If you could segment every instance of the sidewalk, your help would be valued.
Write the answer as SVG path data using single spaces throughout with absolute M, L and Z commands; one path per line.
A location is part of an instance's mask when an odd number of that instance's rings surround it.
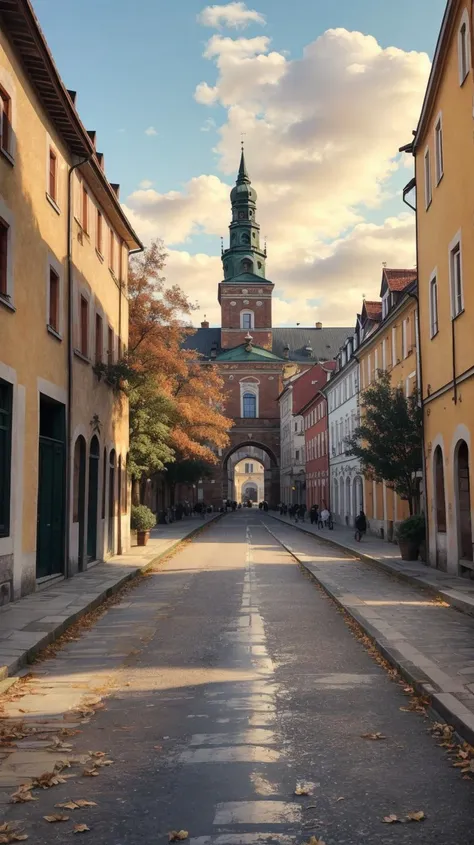
M 360 544 L 354 540 L 354 529 L 335 524 L 333 530 L 326 529 L 322 530 L 311 524 L 308 516 L 304 523 L 298 522 L 296 527 L 309 533 L 315 535 L 341 549 L 350 552 L 360 559 L 378 567 L 393 576 L 425 590 L 431 594 L 441 598 L 453 607 L 474 616 L 474 581 L 472 581 L 448 574 L 419 562 L 408 562 L 401 559 L 398 545 L 384 541 L 371 535 L 366 535 Z M 273 518 L 288 524 L 296 525 L 290 518 L 270 513 Z
M 169 552 L 180 543 L 220 516 L 215 514 L 204 519 L 198 518 L 187 518 L 169 525 L 159 526 L 153 530 L 147 547 L 133 546 L 129 552 L 104 563 L 100 563 L 68 580 L 56 581 L 48 587 L 0 609 L 0 678 L 5 679 L 34 657 L 39 651 L 56 639 L 71 625 L 114 593 L 127 581 L 133 578 Z M 0 681 L 0 692 L 8 686 L 10 682 Z
M 286 519 L 275 518 L 267 526 L 271 532 L 324 589 L 362 628 L 383 655 L 420 694 L 431 697 L 433 710 L 455 728 L 463 739 L 474 745 L 474 621 L 472 615 L 461 613 L 444 603 L 420 591 L 421 582 L 417 564 L 405 564 L 415 569 L 411 584 L 397 569 L 404 564 L 398 559 L 385 558 L 376 568 L 374 553 L 382 544 L 373 538 L 366 540 L 370 553 L 367 558 L 372 565 L 350 554 L 348 530 L 343 528 L 333 530 L 339 541 L 323 546 L 313 540 L 312 534 L 327 540 L 329 532 L 314 530 L 311 526 L 291 523 Z M 430 592 L 442 592 L 429 584 Z M 338 553 L 336 546 L 344 549 L 345 554 Z

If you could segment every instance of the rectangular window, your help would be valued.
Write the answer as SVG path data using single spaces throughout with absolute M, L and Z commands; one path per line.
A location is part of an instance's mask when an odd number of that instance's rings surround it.
M 81 222 L 83 230 L 87 235 L 88 231 L 88 193 L 86 188 L 84 184 L 82 186 L 82 213 Z
M 452 316 L 453 318 L 459 315 L 463 309 L 462 267 L 461 260 L 461 248 L 460 243 L 457 243 L 451 251 L 450 256 L 451 293 L 452 301 Z
M 88 339 L 89 317 L 89 302 L 85 297 L 81 296 L 80 299 L 80 350 L 83 355 L 87 357 L 88 353 Z
M 0 296 L 6 297 L 8 294 L 8 257 L 9 225 L 0 217 Z
M 469 50 L 468 37 L 469 37 L 467 21 L 463 21 L 458 34 L 458 52 L 459 74 L 459 83 L 462 85 L 469 71 Z
M 11 457 L 12 411 L 13 389 L 11 384 L 0 379 L 0 537 L 4 537 L 9 536 L 10 530 L 10 507 L 11 485 Z
M 108 365 L 111 366 L 114 362 L 114 335 L 113 330 L 109 325 L 108 330 L 108 346 L 107 353 Z
M 301 451 L 297 450 L 295 452 L 295 462 L 297 463 L 299 462 L 300 452 Z
M 49 325 L 54 331 L 59 332 L 59 317 L 60 295 L 60 288 L 59 286 L 60 282 L 58 273 L 50 266 L 49 275 Z
M 374 352 L 374 379 L 377 380 L 378 376 L 378 368 L 379 370 L 378 363 L 378 348 L 376 348 Z
M 95 361 L 97 365 L 103 362 L 103 322 L 102 318 L 100 314 L 96 313 L 95 326 Z
M 438 332 L 438 297 L 437 278 L 436 275 L 430 279 L 429 297 L 430 296 L 429 304 L 430 308 L 430 335 L 432 339 Z
M 55 152 L 51 147 L 49 150 L 49 179 L 48 192 L 51 199 L 55 202 L 57 202 L 57 157 Z
M 97 217 L 96 240 L 96 248 L 100 255 L 104 254 L 103 253 L 103 218 L 100 210 L 97 210 Z
M 367 382 L 369 386 L 372 380 L 371 361 L 371 355 L 369 354 L 367 358 Z
M 406 358 L 408 354 L 408 350 L 407 329 L 407 321 L 408 320 L 404 319 L 402 325 L 402 358 Z
M 115 251 L 114 246 L 114 234 L 112 228 L 109 231 L 109 268 L 114 272 L 114 255 Z
M 11 128 L 11 99 L 5 90 L 0 87 L 0 146 L 3 151 L 9 153 L 11 152 L 11 141 L 12 137 Z
M 425 207 L 426 209 L 430 206 L 432 199 L 431 167 L 430 156 L 430 151 L 428 147 L 425 152 L 424 161 L 424 168 L 425 190 Z
M 395 366 L 397 362 L 397 331 L 396 327 L 392 327 L 392 366 Z
M 246 393 L 243 395 L 242 406 L 242 410 L 243 418 L 257 418 L 256 399 L 256 394 Z
M 387 340 L 385 337 L 382 342 L 382 370 L 386 372 L 387 364 Z
M 440 115 L 435 126 L 435 155 L 436 177 L 436 182 L 438 185 L 444 173 L 443 166 L 444 168 L 443 153 L 443 142 L 442 119 Z
M 245 313 L 243 314 L 242 315 L 242 328 L 248 330 L 252 328 L 252 315 L 249 313 Z

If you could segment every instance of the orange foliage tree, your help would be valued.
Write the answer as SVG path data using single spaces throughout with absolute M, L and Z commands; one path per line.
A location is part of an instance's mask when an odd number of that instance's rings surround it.
M 163 273 L 167 256 L 162 241 L 156 239 L 144 252 L 131 258 L 128 285 L 129 313 L 129 347 L 124 359 L 112 368 L 106 367 L 108 379 L 118 384 L 128 393 L 130 405 L 130 472 L 134 481 L 163 469 L 168 462 L 196 460 L 217 463 L 216 450 L 228 444 L 228 432 L 233 422 L 224 415 L 222 401 L 224 384 L 213 364 L 196 362 L 196 353 L 182 348 L 185 338 L 195 331 L 186 323 L 195 307 L 178 285 L 167 286 Z

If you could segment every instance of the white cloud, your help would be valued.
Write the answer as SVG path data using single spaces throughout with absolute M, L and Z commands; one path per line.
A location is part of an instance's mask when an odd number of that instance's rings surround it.
M 145 179 L 140 182 L 139 185 L 140 188 L 146 190 L 152 187 L 153 186 L 153 182 L 149 180 Z
M 158 132 L 152 125 L 145 130 L 145 134 L 148 136 L 154 136 L 158 135 Z
M 234 28 L 244 28 L 252 23 L 265 24 L 265 17 L 257 11 L 248 9 L 244 2 L 232 2 L 225 5 L 215 5 L 206 7 L 198 16 L 198 22 L 205 26 L 219 29 L 223 27 Z
M 226 38 L 216 35 L 208 41 L 205 54 L 217 68 L 214 81 L 200 83 L 195 93 L 197 102 L 207 105 L 217 104 L 227 110 L 227 119 L 220 129 L 216 150 L 223 178 L 205 174 L 190 180 L 181 190 L 162 195 L 154 191 L 136 191 L 128 200 L 136 227 L 145 238 L 152 232 L 176 246 L 202 231 L 217 237 L 225 232 L 230 220 L 229 185 L 222 179 L 236 176 L 241 132 L 245 134 L 246 156 L 252 181 L 258 192 L 258 219 L 268 237 L 268 276 L 276 283 L 275 319 L 291 323 L 296 312 L 327 322 L 352 325 L 363 294 L 378 295 L 382 261 L 399 267 L 414 264 L 414 224 L 405 214 L 384 221 L 383 205 L 393 192 L 392 176 L 403 166 L 397 151 L 416 125 L 429 70 L 429 58 L 423 53 L 405 52 L 392 46 L 383 50 L 373 37 L 338 29 L 328 31 L 307 46 L 301 57 L 292 60 L 282 53 L 271 51 L 269 38 Z M 186 261 L 176 258 L 177 250 L 170 259 L 170 273 L 179 265 L 184 285 L 197 272 L 200 295 L 206 298 L 206 313 L 217 322 L 216 289 L 221 276 L 219 260 L 211 256 L 204 274 L 202 256 L 196 269 L 194 256 L 187 252 Z M 370 219 L 380 218 L 378 224 L 366 222 L 370 211 Z
M 213 118 L 207 118 L 204 122 L 200 129 L 202 132 L 209 132 L 215 129 L 216 127 L 216 123 Z
M 229 196 L 230 186 L 222 182 L 218 177 L 210 175 L 201 175 L 190 180 L 185 186 L 183 191 L 171 191 L 163 195 L 152 189 L 134 191 L 128 198 L 126 211 L 145 238 L 149 231 L 153 231 L 170 244 L 184 243 L 194 234 L 200 231 L 218 236 L 224 233 L 228 224 L 229 210 Z

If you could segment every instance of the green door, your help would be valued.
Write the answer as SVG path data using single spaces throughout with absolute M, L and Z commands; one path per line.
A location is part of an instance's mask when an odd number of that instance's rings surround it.
M 39 436 L 39 468 L 38 491 L 37 532 L 37 548 L 36 563 L 37 579 L 52 575 L 62 573 L 64 560 L 64 511 L 65 491 L 64 486 L 65 464 L 65 457 L 64 444 L 50 438 Z
M 93 561 L 97 559 L 97 530 L 98 508 L 98 497 L 99 465 L 100 453 L 98 439 L 94 437 L 91 444 L 89 459 L 89 478 L 88 501 L 87 551 L 87 556 L 89 561 Z

